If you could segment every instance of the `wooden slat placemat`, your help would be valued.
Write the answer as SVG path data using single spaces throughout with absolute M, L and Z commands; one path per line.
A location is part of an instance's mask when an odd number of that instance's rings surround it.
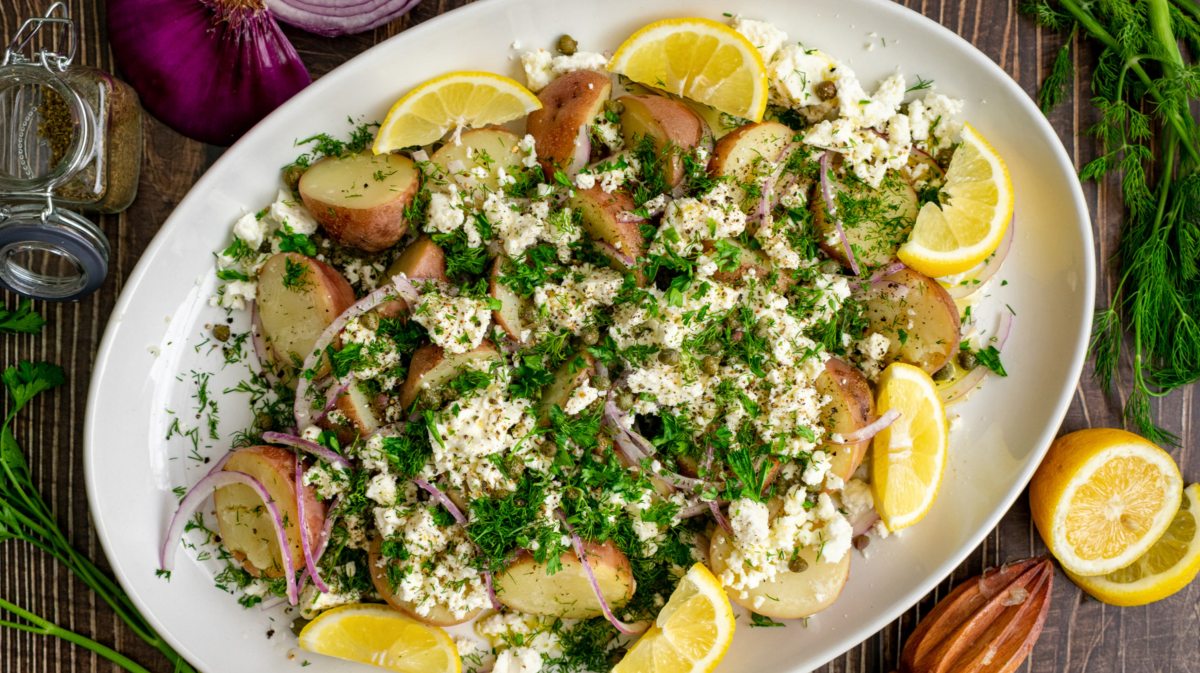
M 78 548 L 105 564 L 91 528 L 83 479 L 81 429 L 87 389 L 100 336 L 125 279 L 162 222 L 222 150 L 186 140 L 150 118 L 146 125 L 145 162 L 138 199 L 126 213 L 101 219 L 112 246 L 112 272 L 102 290 L 78 304 L 37 304 L 49 325 L 40 336 L 0 336 L 0 364 L 9 365 L 23 359 L 44 359 L 61 364 L 67 371 L 68 385 L 40 399 L 23 413 L 14 431 L 29 456 L 34 478 Z M 1022 671 L 1042 673 L 1200 673 L 1200 583 L 1152 607 L 1109 608 L 1085 596 L 1060 574 L 1044 634 Z M 0 596 L 113 647 L 155 671 L 170 672 L 168 664 L 116 622 L 110 611 L 52 559 L 23 543 L 0 543 Z M 973 42 L 1032 95 L 1062 41 L 1018 13 L 1019 0 L 905 0 L 901 3 L 930 17 Z M 893 624 L 820 670 L 825 673 L 884 673 L 895 669 L 902 640 L 949 586 L 996 563 L 1045 551 L 1030 522 L 1026 500 L 1022 497 L 985 541 L 938 589 Z M 85 651 L 58 640 L 0 629 L 0 673 L 106 673 L 119 670 Z M 466 2 L 459 0 L 426 0 L 409 16 L 368 34 L 338 39 L 321 38 L 290 29 L 285 30 L 316 77 L 377 42 Z M 1105 303 L 1114 279 L 1108 259 L 1114 250 L 1122 211 L 1116 179 L 1084 187 L 1096 234 L 1097 255 L 1101 268 L 1097 305 Z M 1089 106 L 1089 72 L 1075 72 L 1069 99 L 1052 115 L 1052 122 L 1078 168 L 1096 155 L 1096 145 L 1084 132 L 1095 117 Z M 1192 420 L 1200 405 L 1193 388 L 1153 403 L 1157 422 L 1182 437 L 1185 448 L 1172 451 L 1187 477 L 1200 475 L 1200 426 Z M 1120 402 L 1105 398 L 1087 368 L 1062 429 L 1120 425 Z M 99 0 L 69 0 L 68 5 L 81 29 L 81 62 L 111 70 L 104 23 L 104 3 Z M 21 19 L 43 9 L 41 0 L 0 0 L 0 34 L 7 40 Z M 0 293 L 0 300 L 11 306 L 17 298 Z

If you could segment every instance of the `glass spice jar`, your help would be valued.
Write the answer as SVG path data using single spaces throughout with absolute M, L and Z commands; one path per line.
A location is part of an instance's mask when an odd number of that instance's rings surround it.
M 74 26 L 62 2 L 54 2 L 43 16 L 26 20 L 11 41 L 0 62 L 0 286 L 37 298 L 62 300 L 80 298 L 98 287 L 107 273 L 108 244 L 102 232 L 88 219 L 63 207 L 99 213 L 116 213 L 128 207 L 136 195 L 142 148 L 142 111 L 135 92 L 127 85 L 102 70 L 73 64 L 76 47 Z

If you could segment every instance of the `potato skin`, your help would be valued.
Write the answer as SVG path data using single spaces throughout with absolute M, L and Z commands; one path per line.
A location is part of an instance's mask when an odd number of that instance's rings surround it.
M 472 362 L 500 358 L 499 352 L 490 342 L 484 341 L 476 349 L 460 354 L 447 354 L 441 347 L 434 344 L 423 344 L 413 353 L 406 378 L 401 387 L 398 400 L 402 407 L 407 408 L 416 402 L 422 391 L 428 388 L 436 388 L 457 374 L 459 369 Z
M 627 221 L 623 214 L 632 212 L 636 207 L 633 198 L 626 192 L 619 190 L 608 193 L 598 186 L 587 189 L 577 189 L 569 202 L 570 206 L 581 214 L 583 230 L 592 238 L 607 243 L 623 255 L 633 260 L 634 265 L 631 269 L 618 259 L 610 258 L 610 266 L 620 272 L 633 271 L 640 282 L 644 282 L 640 268 L 640 262 L 645 252 L 645 241 L 638 221 Z
M 906 267 L 873 283 L 864 294 L 869 330 L 889 337 L 890 343 L 884 361 L 889 363 L 897 360 L 914 365 L 931 374 L 942 368 L 958 352 L 961 336 L 961 324 L 957 306 L 943 287 L 935 280 Z M 899 338 L 901 329 L 905 334 L 904 339 Z
M 834 357 L 827 360 L 825 370 L 814 382 L 819 395 L 831 397 L 831 402 L 821 411 L 826 431 L 844 435 L 864 427 L 874 415 L 874 397 L 868 381 L 859 371 L 842 360 Z M 831 458 L 831 472 L 847 482 L 861 463 L 870 445 L 870 439 L 853 444 L 826 444 L 821 447 Z
M 299 190 L 303 202 L 328 235 L 336 242 L 370 252 L 379 252 L 397 243 L 407 231 L 408 225 L 404 215 L 405 208 L 410 204 L 420 185 L 420 175 L 411 159 L 398 154 L 375 155 L 354 154 L 343 157 L 326 157 L 313 164 L 299 180 Z
M 555 616 L 567 618 L 589 618 L 601 615 L 601 609 L 576 553 L 571 549 L 562 553 L 560 560 L 562 567 L 551 575 L 544 565 L 537 563 L 528 551 L 522 551 L 512 563 L 495 577 L 497 596 L 500 602 L 512 609 L 529 614 Z M 584 551 L 610 606 L 615 609 L 625 604 L 633 596 L 636 587 L 629 559 L 610 541 L 604 543 L 584 542 Z
M 428 615 L 423 616 L 418 613 L 415 605 L 403 600 L 395 594 L 387 577 L 387 562 L 381 556 L 381 541 L 374 537 L 368 544 L 368 561 L 373 585 L 377 591 L 389 605 L 424 623 L 436 626 L 446 627 L 470 621 L 480 614 L 483 610 L 476 610 L 458 618 L 448 609 L 440 605 L 432 605 Z
M 709 164 L 709 172 L 715 176 L 732 176 L 736 202 L 747 208 L 754 207 L 747 202 L 745 190 L 739 185 L 754 179 L 762 170 L 759 165 L 763 161 L 774 164 L 783 159 L 784 152 L 791 142 L 795 134 L 791 129 L 777 122 L 768 121 L 743 125 L 724 136 L 715 145 Z
M 665 161 L 664 176 L 671 187 L 679 185 L 685 176 L 681 154 L 694 149 L 703 143 L 711 142 L 711 135 L 705 122 L 686 104 L 663 96 L 645 95 L 627 95 L 616 100 L 622 104 L 621 123 L 623 139 L 627 147 L 634 147 L 642 136 L 652 137 L 656 148 Z
M 303 568 L 304 562 L 296 503 L 295 454 L 290 450 L 268 445 L 258 445 L 237 450 L 229 459 L 223 470 L 244 472 L 260 481 L 272 497 L 284 521 L 293 568 Z M 253 576 L 273 578 L 284 577 L 282 558 L 277 558 L 267 567 L 258 566 L 248 557 L 238 540 L 248 537 L 275 540 L 274 528 L 264 511 L 261 516 L 247 514 L 245 497 L 260 507 L 262 502 L 245 486 L 233 485 L 215 490 L 214 497 L 219 531 L 223 542 L 234 558 Z M 299 485 L 305 500 L 305 511 L 309 543 L 315 544 L 323 527 L 326 509 L 311 487 Z M 245 530 L 245 526 L 262 524 L 266 530 Z
M 595 71 L 581 70 L 563 74 L 541 90 L 538 95 L 544 107 L 531 113 L 527 119 L 527 131 L 535 140 L 536 150 L 546 177 L 550 178 L 558 170 L 562 170 L 571 178 L 586 164 L 588 157 L 581 154 L 580 139 L 586 139 L 587 128 L 600 113 L 611 92 L 611 76 Z
M 727 591 L 730 600 L 750 610 L 775 619 L 798 619 L 813 615 L 831 606 L 839 596 L 849 577 L 850 556 L 849 552 L 837 563 L 818 562 L 816 552 L 808 547 L 799 551 L 798 555 L 808 564 L 806 570 L 799 572 L 785 571 L 774 579 L 746 592 L 745 598 L 738 591 Z M 719 578 L 728 567 L 727 562 L 732 546 L 727 534 L 718 528 L 712 537 L 709 549 L 709 564 L 714 574 Z M 765 598 L 758 607 L 754 604 L 757 597 Z
M 493 311 L 493 320 L 507 335 L 514 343 L 522 343 L 522 335 L 526 329 L 525 323 L 521 316 L 523 307 L 528 302 L 501 282 L 500 278 L 503 266 L 507 258 L 499 254 L 495 259 L 489 273 L 489 295 L 500 302 L 500 308 Z
M 296 253 L 277 253 L 267 260 L 259 271 L 257 303 L 265 340 L 275 361 L 286 369 L 292 369 L 309 355 L 314 344 L 326 327 L 355 302 L 353 289 L 341 274 L 330 266 L 318 260 Z M 301 275 L 299 284 L 288 287 L 285 281 L 289 264 L 302 266 L 305 270 Z

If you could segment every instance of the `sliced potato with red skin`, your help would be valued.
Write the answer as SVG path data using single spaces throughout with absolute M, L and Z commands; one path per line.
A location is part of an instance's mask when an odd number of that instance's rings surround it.
M 588 382 L 595 373 L 595 357 L 585 351 L 567 359 L 555 372 L 553 381 L 543 389 L 538 409 L 539 422 L 543 425 L 549 426 L 551 409 L 555 406 L 565 408 L 572 395 L 579 387 Z
M 283 522 L 293 569 L 304 567 L 297 504 L 297 488 L 305 500 L 304 506 L 309 545 L 315 544 L 324 524 L 326 508 L 317 498 L 311 487 L 295 484 L 296 455 L 292 451 L 275 446 L 259 445 L 236 450 L 226 463 L 223 470 L 242 472 L 259 481 L 273 500 Z M 240 483 L 218 488 L 213 494 L 218 528 L 224 546 L 248 573 L 256 577 L 284 577 L 284 564 L 273 521 L 263 501 L 253 489 Z
M 581 214 L 583 230 L 593 239 L 605 243 L 625 259 L 619 259 L 605 252 L 613 269 L 621 272 L 633 271 L 641 283 L 643 280 L 639 265 L 645 251 L 645 241 L 638 221 L 633 220 L 630 216 L 635 207 L 633 197 L 620 190 L 609 193 L 598 187 L 587 189 L 577 189 L 569 201 L 569 206 Z M 632 261 L 632 267 L 625 260 Z
M 376 431 L 381 425 L 371 400 L 359 387 L 356 383 L 351 383 L 343 393 L 336 399 L 334 408 L 345 418 L 345 422 L 340 424 L 333 424 L 328 415 L 317 424 L 324 428 L 333 430 L 343 445 L 347 445 L 359 436 L 366 436 Z
M 931 375 L 940 369 L 957 353 L 961 338 L 961 324 L 958 309 L 953 299 L 938 282 L 912 269 L 903 268 L 872 283 L 861 293 L 870 332 L 877 332 L 889 338 L 889 346 L 883 361 L 889 363 L 897 360 L 919 367 Z
M 381 552 L 381 541 L 374 537 L 368 544 L 368 562 L 374 587 L 387 604 L 424 623 L 441 627 L 446 627 L 470 621 L 481 613 L 482 609 L 475 610 L 458 617 L 447 607 L 436 603 L 429 606 L 428 614 L 421 615 L 414 604 L 399 597 L 395 592 L 387 576 L 388 560 L 383 558 Z
M 745 592 L 745 597 L 739 591 L 727 590 L 730 600 L 759 614 L 776 619 L 797 619 L 811 616 L 829 607 L 835 602 L 848 580 L 851 554 L 844 554 L 840 561 L 832 563 L 818 559 L 818 549 L 804 548 L 797 552 L 797 567 L 804 567 L 800 572 L 784 571 L 771 580 Z M 728 561 L 733 548 L 728 536 L 723 530 L 717 529 L 713 534 L 709 549 L 709 563 L 714 575 L 719 578 L 728 567 Z
M 647 137 L 651 138 L 657 151 L 664 162 L 664 176 L 670 186 L 674 187 L 681 183 L 685 176 L 683 155 L 702 145 L 711 146 L 711 134 L 706 123 L 688 106 L 682 102 L 661 96 L 649 95 L 628 95 L 619 98 L 622 136 L 626 147 L 635 147 L 640 139 Z
M 400 154 L 375 155 L 368 152 L 338 157 L 325 157 L 308 168 L 300 179 L 298 187 L 302 201 L 332 240 L 369 252 L 379 252 L 399 242 L 409 227 L 403 213 L 417 192 L 420 184 L 420 174 L 412 160 Z
M 409 408 L 422 394 L 432 391 L 436 391 L 470 365 L 480 363 L 501 362 L 500 352 L 489 342 L 485 341 L 476 348 L 465 353 L 458 354 L 448 353 L 439 346 L 432 344 L 425 344 L 417 348 L 411 359 L 406 378 L 401 387 L 398 400 L 402 408 Z
M 494 261 L 489 274 L 489 295 L 499 302 L 500 308 L 493 310 L 493 318 L 495 322 L 508 336 L 511 340 L 517 343 L 523 343 L 523 338 L 531 328 L 523 317 L 527 309 L 532 305 L 530 301 L 520 296 L 500 280 L 503 266 L 509 259 L 500 254 Z
M 267 260 L 258 273 L 257 303 L 264 339 L 277 363 L 286 368 L 297 368 L 310 353 L 320 335 L 337 317 L 354 303 L 355 295 L 349 283 L 336 270 L 324 263 L 297 253 L 278 253 Z M 327 362 L 318 374 L 323 374 L 327 367 Z
M 385 279 L 390 279 L 401 274 L 411 280 L 434 280 L 442 282 L 450 282 L 446 272 L 445 252 L 427 235 L 422 235 L 406 246 L 399 256 L 390 264 L 385 273 Z M 398 298 L 381 304 L 375 311 L 383 316 L 393 318 L 407 313 L 408 307 L 405 301 Z
M 714 148 L 709 164 L 709 171 L 712 175 L 731 178 L 735 200 L 748 210 L 753 209 L 758 204 L 749 202 L 746 191 L 741 185 L 752 183 L 761 183 L 765 177 L 771 173 L 778 162 L 785 159 L 784 153 L 791 144 L 796 133 L 786 126 L 774 121 L 747 124 L 723 136 Z
M 719 270 L 711 276 L 714 280 L 736 286 L 743 286 L 752 278 L 761 283 L 770 278 L 774 267 L 767 255 L 760 250 L 752 249 L 736 239 L 723 239 L 721 246 L 731 246 L 738 251 L 736 268 L 729 270 Z M 782 293 L 795 284 L 795 280 L 791 274 L 784 270 L 776 274 L 773 289 Z M 715 258 L 717 244 L 712 241 L 704 241 L 703 248 L 708 255 Z
M 845 213 L 837 214 L 860 269 L 870 270 L 893 261 L 899 246 L 907 240 L 915 222 L 918 210 L 918 197 L 911 185 L 897 173 L 887 175 L 876 190 L 859 181 L 831 178 L 830 191 L 836 207 L 853 206 L 854 215 L 847 218 Z M 849 260 L 833 220 L 829 216 L 819 185 L 810 202 L 815 230 L 820 234 L 820 247 L 831 257 L 850 269 Z
M 832 357 L 826 361 L 825 369 L 813 383 L 819 395 L 829 398 L 829 402 L 822 408 L 821 416 L 826 432 L 844 435 L 857 431 L 869 423 L 875 415 L 874 397 L 868 381 L 858 370 L 839 358 Z M 851 444 L 841 444 L 827 443 L 820 448 L 831 457 L 831 473 L 845 481 L 849 480 L 861 463 L 870 445 L 870 439 Z
M 444 176 L 454 176 L 451 164 L 459 165 L 458 172 L 472 173 L 475 168 L 485 168 L 486 177 L 480 178 L 472 176 L 477 185 L 490 192 L 498 191 L 501 186 L 499 182 L 499 169 L 503 169 L 510 176 L 521 169 L 523 156 L 518 150 L 519 137 L 506 129 L 497 127 L 474 129 L 462 132 L 457 141 L 450 139 L 429 158 Z
M 582 564 L 572 548 L 560 555 L 561 568 L 553 573 L 549 572 L 546 565 L 537 563 L 528 551 L 521 551 L 515 560 L 495 576 L 496 593 L 500 602 L 513 610 L 528 614 L 580 619 L 600 616 L 602 611 Z M 634 595 L 635 583 L 629 559 L 611 541 L 603 543 L 584 542 L 585 555 L 608 605 L 614 609 L 620 608 Z
M 590 126 L 602 112 L 611 92 L 611 77 L 607 74 L 586 69 L 562 74 L 538 93 L 542 108 L 531 113 L 526 120 L 527 131 L 534 138 L 537 155 L 548 180 L 560 169 L 571 179 L 590 161 Z

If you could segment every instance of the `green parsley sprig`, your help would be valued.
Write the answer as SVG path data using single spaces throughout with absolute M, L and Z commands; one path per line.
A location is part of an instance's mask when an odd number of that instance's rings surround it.
M 1122 176 L 1122 193 L 1127 212 L 1115 261 L 1119 264 L 1119 279 L 1108 306 L 1097 314 L 1091 344 L 1099 380 L 1111 391 L 1123 353 L 1128 353 L 1132 368 L 1132 391 L 1124 410 L 1126 420 L 1153 442 L 1176 444 L 1179 438 L 1154 423 L 1149 401 L 1200 379 L 1200 126 L 1192 111 L 1200 96 L 1200 7 L 1192 0 L 1095 0 L 1031 0 L 1022 7 L 1045 27 L 1073 35 L 1077 30 L 1101 46 L 1092 80 L 1093 104 L 1102 116 L 1090 131 L 1100 141 L 1101 155 L 1083 167 L 1080 178 L 1096 181 L 1114 172 Z M 1038 99 L 1047 111 L 1065 97 L 1065 87 L 1074 69 L 1070 38 L 1055 59 Z M 1179 43 L 1187 46 L 1186 59 Z
M 173 665 L 176 673 L 194 673 L 194 669 L 159 636 L 141 614 L 121 587 L 90 560 L 73 547 L 67 535 L 62 531 L 48 505 L 35 486 L 26 460 L 14 436 L 13 423 L 19 412 L 39 395 L 63 384 L 65 376 L 62 369 L 52 363 L 23 361 L 5 369 L 1 375 L 7 395 L 7 410 L 0 425 L 0 543 L 12 540 L 24 542 L 52 556 L 69 569 L 121 618 L 136 635 L 165 656 Z M 85 648 L 133 673 L 149 673 L 147 669 L 112 649 L 84 635 L 65 629 L 46 619 L 6 600 L 0 599 L 0 611 L 13 615 L 20 621 L 0 619 L 0 626 L 31 633 L 57 637 Z M 19 324 L 36 332 L 44 321 L 23 304 L 18 310 L 38 318 L 19 318 Z

